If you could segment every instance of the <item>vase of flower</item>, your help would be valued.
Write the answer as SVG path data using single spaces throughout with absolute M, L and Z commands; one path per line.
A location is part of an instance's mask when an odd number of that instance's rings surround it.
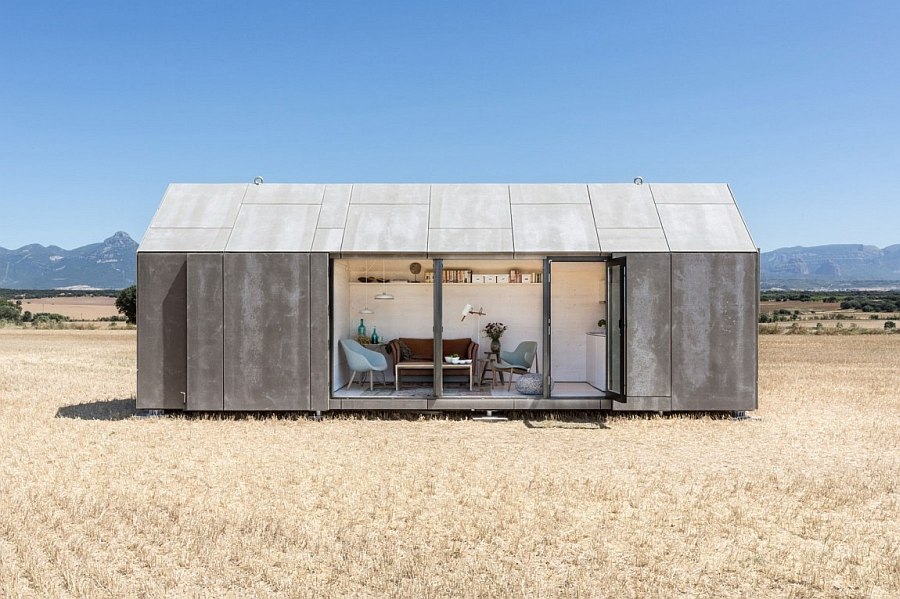
M 499 355 L 501 347 L 500 338 L 507 328 L 506 324 L 500 323 L 488 323 L 484 328 L 483 333 L 492 340 L 490 346 L 492 352 Z

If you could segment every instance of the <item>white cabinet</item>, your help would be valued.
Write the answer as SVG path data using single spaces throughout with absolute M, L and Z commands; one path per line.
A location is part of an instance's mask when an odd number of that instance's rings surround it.
M 602 390 L 606 390 L 606 337 L 605 333 L 588 333 L 586 347 L 586 364 L 587 382 L 596 388 Z

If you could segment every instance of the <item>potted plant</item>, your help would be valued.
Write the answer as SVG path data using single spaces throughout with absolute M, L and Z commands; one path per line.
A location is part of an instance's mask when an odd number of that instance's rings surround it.
M 601 331 L 605 329 L 607 323 L 606 319 L 599 319 L 597 325 L 601 330 Z
M 491 339 L 490 350 L 496 354 L 499 354 L 501 348 L 500 339 L 503 333 L 507 330 L 507 326 L 502 323 L 496 323 L 492 322 L 485 326 L 483 331 L 485 335 Z

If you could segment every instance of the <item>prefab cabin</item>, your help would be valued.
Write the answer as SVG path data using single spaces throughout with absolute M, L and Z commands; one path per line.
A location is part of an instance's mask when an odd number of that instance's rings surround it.
M 727 184 L 641 184 L 170 184 L 138 250 L 138 409 L 202 411 L 455 410 L 743 411 L 757 408 L 759 254 Z M 422 347 L 432 344 L 432 365 L 395 381 L 397 355 L 387 355 L 386 385 L 353 384 L 340 339 L 356 339 L 361 318 L 369 336 L 374 327 L 382 340 L 412 339 Z M 539 395 L 527 395 L 491 379 L 489 344 L 483 330 L 490 321 L 506 324 L 501 349 L 511 350 L 524 340 L 538 343 L 532 371 L 540 373 Z M 468 340 L 479 344 L 471 370 L 445 368 L 445 340 Z

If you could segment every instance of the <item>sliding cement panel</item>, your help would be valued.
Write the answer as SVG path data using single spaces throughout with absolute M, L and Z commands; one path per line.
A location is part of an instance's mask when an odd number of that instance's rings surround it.
M 226 253 L 224 258 L 225 390 L 224 409 L 236 411 L 310 410 L 310 336 L 309 253 Z
M 613 402 L 613 411 L 647 410 L 649 405 L 654 410 L 670 411 L 672 387 L 671 360 L 671 255 L 662 253 L 628 253 L 626 257 L 626 402 Z
M 328 410 L 330 393 L 329 382 L 330 356 L 329 331 L 329 256 L 325 253 L 309 254 L 309 282 L 310 372 L 310 409 L 318 411 Z
M 188 254 L 187 261 L 187 410 L 208 411 L 220 411 L 224 409 L 224 365 L 223 268 L 223 253 L 207 254 Z
M 137 409 L 183 409 L 187 387 L 186 346 L 185 324 L 186 320 L 186 255 L 182 253 L 140 253 L 137 258 L 139 295 L 137 310 Z
M 672 410 L 751 410 L 757 408 L 757 349 L 758 253 L 675 253 L 672 258 Z

